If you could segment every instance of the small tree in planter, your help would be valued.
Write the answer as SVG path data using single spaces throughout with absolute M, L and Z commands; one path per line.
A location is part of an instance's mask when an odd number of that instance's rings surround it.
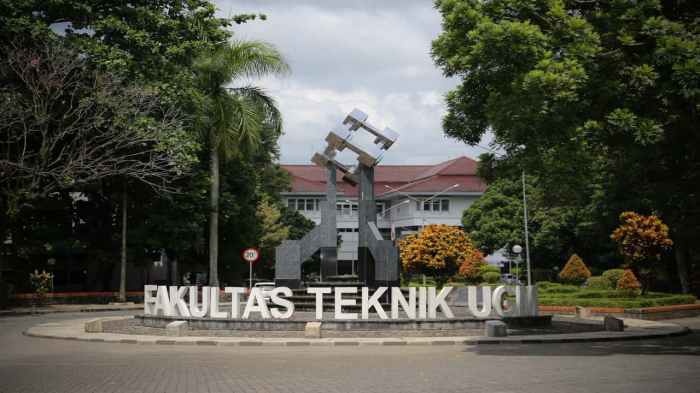
M 604 279 L 608 282 L 611 288 L 616 288 L 618 282 L 624 273 L 624 269 L 618 268 L 620 269 L 610 269 L 603 272 L 602 277 Z
M 641 287 L 640 283 L 637 279 L 631 269 L 626 269 L 619 280 L 617 284 L 617 289 L 624 291 L 634 296 L 638 295 Z
M 467 234 L 461 228 L 440 224 L 432 224 L 425 227 L 417 234 L 410 235 L 399 241 L 400 254 L 402 267 L 405 272 L 429 274 L 434 277 L 438 286 L 442 286 L 448 278 L 456 274 L 464 261 L 475 257 L 479 251 L 475 248 Z
M 53 275 L 43 270 L 41 273 L 36 270 L 32 273 L 30 273 L 30 282 L 35 292 L 34 299 L 36 305 L 40 305 L 44 303 L 46 295 L 50 288 Z
M 573 254 L 569 259 L 566 264 L 562 270 L 559 274 L 559 279 L 564 282 L 572 284 L 579 285 L 586 281 L 590 276 L 591 278 L 591 273 L 582 260 L 577 254 Z
M 674 243 L 669 237 L 669 228 L 655 215 L 646 216 L 633 212 L 623 212 L 620 216 L 621 225 L 612 232 L 611 239 L 618 243 L 619 252 L 624 256 L 628 267 L 635 270 L 641 280 L 641 293 L 645 294 L 648 290 L 656 269 L 660 263 L 663 253 L 669 250 Z
M 500 281 L 501 277 L 500 269 L 497 266 L 485 264 L 480 268 L 480 277 L 482 282 L 489 284 L 495 284 Z

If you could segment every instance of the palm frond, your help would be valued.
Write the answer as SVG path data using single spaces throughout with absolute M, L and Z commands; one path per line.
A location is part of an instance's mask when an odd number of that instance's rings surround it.
M 252 86 L 233 88 L 225 87 L 237 79 L 287 73 L 289 69 L 281 54 L 271 45 L 257 41 L 236 41 L 219 47 L 210 53 L 204 54 L 197 59 L 194 65 L 196 81 L 206 97 L 202 102 L 206 106 L 201 124 L 206 129 L 205 133 L 208 141 L 219 149 L 223 157 L 254 151 L 265 135 L 280 134 L 282 127 L 282 118 L 274 99 L 262 89 Z
M 279 51 L 273 46 L 267 43 L 256 41 L 233 41 L 228 45 L 220 48 L 218 53 L 227 66 L 227 70 L 232 79 L 239 78 L 257 78 L 272 75 L 283 75 L 289 72 L 290 68 Z

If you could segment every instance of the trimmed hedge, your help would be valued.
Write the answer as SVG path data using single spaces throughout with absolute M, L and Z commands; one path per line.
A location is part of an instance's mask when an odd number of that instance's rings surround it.
M 610 269 L 603 272 L 602 277 L 607 280 L 611 288 L 616 288 L 618 282 L 624 273 L 624 269 L 618 268 L 614 269 Z
M 483 281 L 490 284 L 494 284 L 499 282 L 501 278 L 501 274 L 497 272 L 492 271 L 488 271 L 482 274 Z
M 612 299 L 608 298 L 594 298 L 559 297 L 541 296 L 539 300 L 540 305 L 563 306 L 601 307 L 637 308 L 662 306 L 682 304 L 692 304 L 696 302 L 696 298 L 691 295 L 669 295 L 664 297 L 650 298 L 645 297 Z
M 586 281 L 591 276 L 591 272 L 586 266 L 582 259 L 577 255 L 577 254 L 573 254 L 562 269 L 559 274 L 559 279 L 564 282 L 572 284 L 580 284 Z
M 575 293 L 581 290 L 581 288 L 577 286 L 573 285 L 565 285 L 557 283 L 543 282 L 537 284 L 540 293 Z
M 600 276 L 591 276 L 586 282 L 586 288 L 593 289 L 600 289 L 604 290 L 607 289 L 611 289 L 613 288 L 605 278 Z
M 694 304 L 696 300 L 695 296 L 691 295 L 660 293 L 661 292 L 651 292 L 643 296 L 639 296 L 626 290 L 581 288 L 573 285 L 563 285 L 558 283 L 544 282 L 538 283 L 539 301 L 541 305 L 560 306 L 606 307 L 636 308 L 661 306 L 683 304 Z

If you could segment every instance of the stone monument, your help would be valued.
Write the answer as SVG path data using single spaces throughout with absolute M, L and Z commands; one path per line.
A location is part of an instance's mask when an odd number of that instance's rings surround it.
M 343 121 L 329 132 L 326 138 L 327 146 L 324 151 L 315 153 L 311 161 L 327 171 L 326 198 L 321 204 L 321 223 L 300 240 L 287 240 L 276 248 L 275 275 L 276 285 L 297 288 L 301 286 L 301 264 L 319 252 L 321 267 L 321 278 L 337 275 L 337 243 L 336 210 L 337 171 L 343 174 L 342 180 L 353 185 L 359 185 L 358 214 L 359 243 L 358 248 L 358 269 L 360 281 L 367 286 L 396 286 L 399 282 L 399 253 L 392 241 L 383 239 L 376 224 L 376 207 L 374 189 L 374 169 L 385 153 L 398 138 L 398 134 L 388 127 L 381 131 L 367 121 L 368 115 L 355 108 Z M 335 159 L 337 151 L 342 151 L 346 148 L 355 153 L 358 161 L 356 168 L 341 164 Z M 368 132 L 374 137 L 373 147 L 367 150 L 352 141 L 354 134 L 361 131 Z

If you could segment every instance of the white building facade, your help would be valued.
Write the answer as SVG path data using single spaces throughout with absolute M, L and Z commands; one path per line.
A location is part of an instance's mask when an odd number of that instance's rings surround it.
M 421 227 L 430 224 L 444 224 L 461 227 L 462 212 L 484 193 L 486 186 L 485 182 L 476 175 L 476 162 L 468 157 L 460 157 L 434 165 L 410 165 L 404 166 L 380 165 L 375 168 L 375 196 L 377 203 L 377 225 L 386 239 L 397 239 L 402 235 L 419 231 Z M 325 174 L 323 169 L 314 165 L 281 165 L 291 176 L 291 190 L 282 194 L 285 205 L 318 224 L 321 219 L 320 203 L 325 199 Z M 338 185 L 338 191 L 336 211 L 338 232 L 342 240 L 338 252 L 339 272 L 346 274 L 354 274 L 354 263 L 357 258 L 358 234 L 358 222 L 357 187 L 341 181 Z M 338 174 L 337 178 L 341 179 L 342 175 Z

